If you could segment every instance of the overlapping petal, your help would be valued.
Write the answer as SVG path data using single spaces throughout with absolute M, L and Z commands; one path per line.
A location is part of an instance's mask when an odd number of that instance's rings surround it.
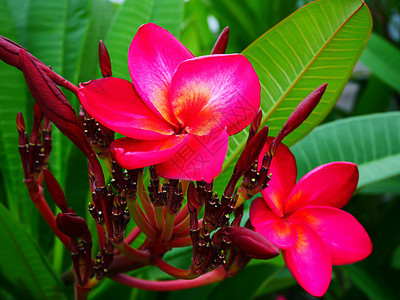
M 183 61 L 194 57 L 192 53 L 170 33 L 168 31 L 157 25 L 151 23 L 140 26 L 130 46 L 128 57 L 128 64 L 133 84 L 144 102 L 156 113 L 162 116 L 172 124 L 179 125 L 170 108 L 169 95 L 170 82 L 177 66 Z
M 297 233 L 295 228 L 287 223 L 273 212 L 270 209 L 266 204 L 261 197 L 254 199 L 250 208 L 250 219 L 253 226 L 255 227 L 256 231 L 262 235 L 277 246 L 282 249 L 287 248 L 292 246 L 296 243 L 297 239 Z
M 282 249 L 282 254 L 286 264 L 291 273 L 296 280 L 306 291 L 315 296 L 322 296 L 328 288 L 331 279 L 332 269 L 332 265 L 330 256 L 321 238 L 306 225 L 295 225 L 298 235 L 298 239 L 295 245 L 287 249 Z
M 247 58 L 238 54 L 230 55 L 215 55 L 205 56 L 184 61 L 178 66 L 171 83 L 170 98 L 172 109 L 180 124 L 190 133 L 198 135 L 206 135 L 212 132 L 220 131 L 226 128 L 229 135 L 235 134 L 245 128 L 253 119 L 258 111 L 260 103 L 260 84 L 256 73 Z
M 131 83 L 125 80 L 118 78 L 108 77 L 80 84 L 78 96 L 82 105 L 89 114 L 99 122 L 105 126 L 119 133 L 132 138 L 149 139 L 162 139 L 174 133 L 172 126 L 167 122 L 153 113 L 139 97 Z
M 204 180 L 207 182 L 211 182 L 221 171 L 223 162 L 226 155 L 228 144 L 228 135 L 225 129 L 221 133 L 204 136 L 199 136 L 188 134 L 189 138 L 188 144 L 183 147 L 177 152 L 167 161 L 156 166 L 157 174 L 164 178 L 188 180 Z
M 125 169 L 134 169 L 149 166 L 149 164 L 158 164 L 164 162 L 187 145 L 189 141 L 189 135 L 184 135 L 176 136 L 174 135 L 161 140 L 139 140 L 128 138 L 121 138 L 114 141 L 111 145 L 111 149 L 113 156 L 118 164 Z
M 289 196 L 285 206 L 285 213 L 291 213 L 298 209 L 307 205 L 317 205 L 330 206 L 340 208 L 347 204 L 347 203 L 355 191 L 358 181 L 359 173 L 356 165 L 348 162 L 333 162 L 318 167 L 306 174 L 297 184 Z
M 280 144 L 277 149 L 272 160 L 270 168 L 271 179 L 267 188 L 262 191 L 261 193 L 265 201 L 278 216 L 283 216 L 284 212 L 284 203 L 296 184 L 296 180 L 297 172 L 295 159 L 288 147 L 283 144 Z M 270 137 L 262 151 L 258 161 L 261 161 L 269 146 L 272 142 L 274 138 Z
M 350 214 L 337 208 L 325 206 L 307 206 L 295 212 L 290 218 L 291 221 L 308 224 L 312 229 L 323 241 L 330 254 L 333 265 L 339 265 L 353 263 L 365 258 L 372 252 L 372 245 L 369 237 L 362 225 Z

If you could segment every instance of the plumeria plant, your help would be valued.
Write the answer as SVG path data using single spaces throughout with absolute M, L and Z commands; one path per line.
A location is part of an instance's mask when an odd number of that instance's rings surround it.
M 341 209 L 351 198 L 357 186 L 359 175 L 356 163 L 340 161 L 322 165 L 309 172 L 297 182 L 296 160 L 284 141 L 293 143 L 319 123 L 335 103 L 369 35 L 370 27 L 357 27 L 350 24 L 370 19 L 365 3 L 349 0 L 350 5 L 342 7 L 344 20 L 335 32 L 331 22 L 332 37 L 326 37 L 319 20 L 325 13 L 316 14 L 319 7 L 330 1 L 319 1 L 294 14 L 277 26 L 294 26 L 307 42 L 310 53 L 293 53 L 290 39 L 272 30 L 264 35 L 241 54 L 225 54 L 228 44 L 229 28 L 223 30 L 210 54 L 196 57 L 169 31 L 152 22 L 140 26 L 126 50 L 130 80 L 113 76 L 112 59 L 104 43 L 100 40 L 98 51 L 99 63 L 102 77 L 75 85 L 57 73 L 22 46 L 5 37 L 0 37 L 0 58 L 9 65 L 21 70 L 34 101 L 31 129 L 27 128 L 24 120 L 31 117 L 18 112 L 17 119 L 18 145 L 27 191 L 37 210 L 70 255 L 71 260 L 62 277 L 65 285 L 73 285 L 75 299 L 87 299 L 92 291 L 107 278 L 126 286 L 154 291 L 173 291 L 198 287 L 222 281 L 239 273 L 252 260 L 270 260 L 281 253 L 286 266 L 300 286 L 313 296 L 324 296 L 331 280 L 332 265 L 350 264 L 366 258 L 372 251 L 371 241 L 363 226 L 350 214 Z M 91 219 L 77 214 L 52 169 L 52 130 L 53 125 L 87 157 L 87 183 L 91 194 L 88 209 Z M 317 50 L 318 41 L 347 40 L 337 35 L 344 26 L 366 31 L 365 37 L 354 43 L 358 50 L 352 53 L 350 66 L 339 80 L 312 71 L 330 67 L 319 64 L 328 53 L 325 46 Z M 168 253 L 184 247 L 191 249 L 191 258 L 184 269 L 166 260 Z M 151 265 L 174 278 L 169 280 L 151 280 L 135 276 L 135 272 Z M 303 31 L 297 26 L 303 17 L 315 13 L 315 31 Z M 267 101 L 279 104 L 283 115 L 264 108 Z M 63 90 L 80 101 L 79 112 L 75 110 Z M 281 56 L 282 66 L 276 64 L 271 55 Z M 269 57 L 272 63 L 259 60 L 260 55 Z M 50 198 L 56 204 L 58 213 L 53 212 Z M 287 77 L 289 84 L 281 83 L 279 76 Z M 307 36 L 316 32 L 318 36 L 312 41 Z M 306 81 L 317 76 L 317 81 Z

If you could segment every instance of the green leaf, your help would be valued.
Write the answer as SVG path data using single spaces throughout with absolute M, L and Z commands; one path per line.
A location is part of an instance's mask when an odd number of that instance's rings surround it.
M 100 73 L 98 58 L 98 47 L 100 39 L 105 40 L 111 23 L 115 13 L 115 8 L 109 0 L 90 0 L 90 21 L 84 44 L 84 50 L 80 58 L 80 66 L 78 72 L 79 72 L 78 81 L 83 82 L 88 81 L 92 79 L 97 78 Z
M 348 274 L 350 278 L 359 289 L 370 299 L 378 300 L 383 299 L 388 300 L 393 299 L 393 300 L 398 298 L 387 288 L 383 287 L 376 283 L 376 281 L 372 278 L 371 278 L 369 274 L 361 268 L 356 265 L 348 265 L 339 267 Z
M 372 19 L 369 11 L 364 2 L 357 0 L 321 0 L 312 3 L 300 9 L 267 32 L 242 52 L 249 58 L 259 77 L 261 85 L 261 106 L 263 113 L 262 126 L 268 125 L 272 136 L 276 136 L 289 116 L 301 101 L 315 89 L 323 83 L 328 83 L 327 89 L 318 106 L 307 120 L 284 140 L 287 145 L 292 145 L 307 134 L 326 117 L 338 99 L 351 74 L 353 68 L 368 40 L 372 27 Z M 223 169 L 222 178 L 230 174 L 237 157 L 244 147 L 247 137 L 247 131 L 245 130 L 231 137 L 226 160 Z
M 19 70 L 0 61 L 0 142 L 0 160 L 1 158 L 0 170 L 3 174 L 8 202 L 8 206 L 13 214 L 19 215 L 22 206 L 23 200 L 27 198 L 27 193 L 23 183 L 23 173 L 20 158 L 18 151 L 18 134 L 16 128 L 16 117 L 19 110 L 26 116 L 26 103 L 25 82 L 23 74 Z M 0 29 L 0 34 L 14 40 L 17 40 L 16 28 L 15 28 L 11 13 L 6 0 L 0 0 Z
M 297 160 L 298 172 L 298 176 L 302 177 L 305 173 L 322 164 L 334 161 L 348 161 L 356 163 L 359 168 L 360 176 L 358 188 L 361 188 L 371 184 L 400 174 L 400 137 L 398 128 L 400 128 L 400 112 L 390 112 L 349 118 L 342 120 L 331 122 L 320 126 L 304 139 L 291 148 Z
M 271 28 L 283 19 L 296 10 L 298 0 L 288 0 L 284 1 L 264 0 L 236 1 L 226 0 L 215 0 L 210 3 L 216 14 L 218 21 L 221 25 L 221 29 L 226 26 L 230 26 L 230 34 L 228 48 L 228 52 L 240 52 L 266 31 Z
M 19 299 L 66 299 L 63 290 L 63 286 L 60 280 L 51 268 L 42 251 L 26 232 L 22 226 L 11 216 L 4 206 L 0 204 L 0 235 L 2 239 L 2 243 L 0 249 L 0 282 L 0 287 L 6 290 Z
M 126 0 L 123 4 L 116 16 L 107 38 L 106 44 L 111 58 L 113 76 L 131 80 L 128 69 L 127 56 L 130 43 L 140 25 L 150 22 L 156 23 L 169 31 L 179 39 L 180 27 L 183 16 L 183 0 L 150 0 L 146 1 L 140 0 Z
M 400 50 L 378 35 L 373 33 L 367 46 L 364 52 L 360 58 L 360 61 L 371 70 L 371 72 L 384 82 L 395 90 L 400 92 Z
M 50 65 L 55 72 L 63 75 L 65 37 L 67 10 L 68 5 L 67 0 L 56 0 L 52 1 L 42 0 L 31 1 L 28 9 L 26 31 L 27 41 L 25 46 L 27 50 L 44 62 L 46 65 Z M 65 146 L 67 142 L 67 138 L 60 133 L 59 129 L 53 128 L 52 137 L 53 149 L 51 155 L 51 166 L 52 171 L 59 181 L 62 187 L 65 185 L 65 175 L 63 172 L 66 166 L 66 160 L 64 159 L 69 150 L 69 146 Z
M 270 283 L 284 268 L 274 265 L 266 263 L 248 266 L 235 276 L 227 279 L 217 285 L 208 296 L 208 299 L 254 299 L 260 289 L 260 291 Z

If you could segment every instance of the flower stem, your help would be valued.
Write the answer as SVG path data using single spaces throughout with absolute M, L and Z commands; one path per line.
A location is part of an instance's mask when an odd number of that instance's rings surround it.
M 140 234 L 142 232 L 139 227 L 135 226 L 135 227 L 129 234 L 125 240 L 128 245 L 129 245 L 135 241 L 136 239 Z M 114 250 L 114 255 L 118 255 L 120 253 L 117 249 Z
M 172 266 L 166 262 L 159 258 L 155 258 L 153 262 L 159 269 L 172 276 L 177 278 L 186 279 L 190 279 L 198 277 L 198 275 L 194 274 L 189 270 L 191 269 L 180 269 Z
M 156 224 L 154 208 L 146 192 L 143 181 L 143 171 L 140 171 L 138 175 L 138 179 L 137 183 L 138 189 L 138 197 L 148 218 L 151 225 L 155 228 Z
M 70 238 L 64 234 L 57 228 L 56 224 L 55 217 L 52 211 L 49 207 L 43 195 L 43 188 L 32 180 L 29 179 L 24 180 L 28 190 L 31 199 L 46 222 L 51 229 L 64 245 L 68 249 L 70 249 Z
M 155 206 L 154 208 L 155 212 L 155 218 L 157 226 L 158 231 L 161 233 L 164 227 L 164 207 L 159 206 Z
M 131 216 L 135 222 L 142 232 L 152 240 L 157 240 L 157 233 L 153 228 L 146 217 L 138 204 L 136 199 L 132 198 L 127 198 L 127 203 Z
M 173 232 L 174 226 L 175 214 L 171 213 L 167 208 L 165 216 L 165 225 L 162 232 L 161 236 L 161 240 L 164 241 L 169 241 L 171 238 Z
M 149 262 L 151 258 L 151 255 L 149 251 L 145 251 L 139 250 L 133 248 L 124 241 L 123 243 L 119 244 L 115 244 L 115 246 L 120 252 L 124 254 L 128 257 L 135 261 Z
M 115 281 L 121 283 L 125 285 L 137 288 L 142 289 L 154 291 L 172 291 L 181 290 L 199 287 L 207 285 L 212 283 L 219 282 L 223 281 L 228 275 L 221 267 L 217 269 L 199 277 L 191 280 L 180 279 L 176 280 L 164 281 L 153 281 L 135 278 L 124 274 L 118 274 L 109 278 Z

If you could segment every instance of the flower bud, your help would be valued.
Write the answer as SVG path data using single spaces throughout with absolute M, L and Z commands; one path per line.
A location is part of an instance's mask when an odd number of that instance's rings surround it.
M 58 229 L 66 235 L 72 238 L 79 238 L 88 236 L 90 234 L 89 231 L 86 221 L 82 218 L 78 216 L 74 213 L 58 213 L 56 217 L 56 225 Z
M 21 49 L 19 54 L 24 75 L 29 88 L 36 102 L 43 113 L 55 124 L 57 128 L 75 144 L 89 160 L 96 172 L 96 178 L 99 182 L 99 186 L 104 185 L 104 178 L 102 170 L 95 154 L 88 140 L 87 139 L 82 126 L 72 106 L 70 105 L 65 96 L 57 86 L 46 74 L 25 50 Z
M 261 235 L 247 228 L 230 226 L 223 229 L 226 235 L 239 250 L 243 252 L 248 256 L 252 258 L 259 259 L 269 259 L 274 257 L 279 254 L 279 249 L 275 246 L 268 240 Z
M 282 140 L 286 136 L 293 131 L 303 123 L 309 116 L 315 108 L 321 99 L 327 87 L 327 82 L 317 88 L 300 103 L 289 117 L 287 121 L 271 145 L 268 152 L 271 157 Z
M 45 169 L 43 169 L 44 177 L 48 191 L 56 204 L 61 210 L 64 213 L 68 212 L 68 206 L 63 192 L 61 187 L 58 182 L 54 176 L 49 170 Z
M 247 145 L 241 154 L 236 164 L 235 169 L 239 177 L 243 175 L 247 171 L 257 158 L 261 151 L 267 139 L 268 135 L 268 127 L 266 126 L 261 129 Z
M 101 72 L 103 77 L 110 77 L 112 76 L 112 72 L 110 59 L 109 54 L 105 45 L 101 39 L 99 42 L 99 60 Z
M 4 62 L 17 68 L 21 70 L 22 70 L 22 67 L 21 62 L 19 57 L 19 53 L 20 49 L 24 50 L 25 52 L 29 54 L 34 61 L 42 67 L 46 67 L 42 62 L 33 56 L 24 48 L 18 44 L 2 36 L 0 36 L 0 59 L 4 61 Z
M 225 27 L 218 38 L 212 50 L 211 54 L 225 54 L 225 53 L 227 46 L 229 35 L 229 27 Z

